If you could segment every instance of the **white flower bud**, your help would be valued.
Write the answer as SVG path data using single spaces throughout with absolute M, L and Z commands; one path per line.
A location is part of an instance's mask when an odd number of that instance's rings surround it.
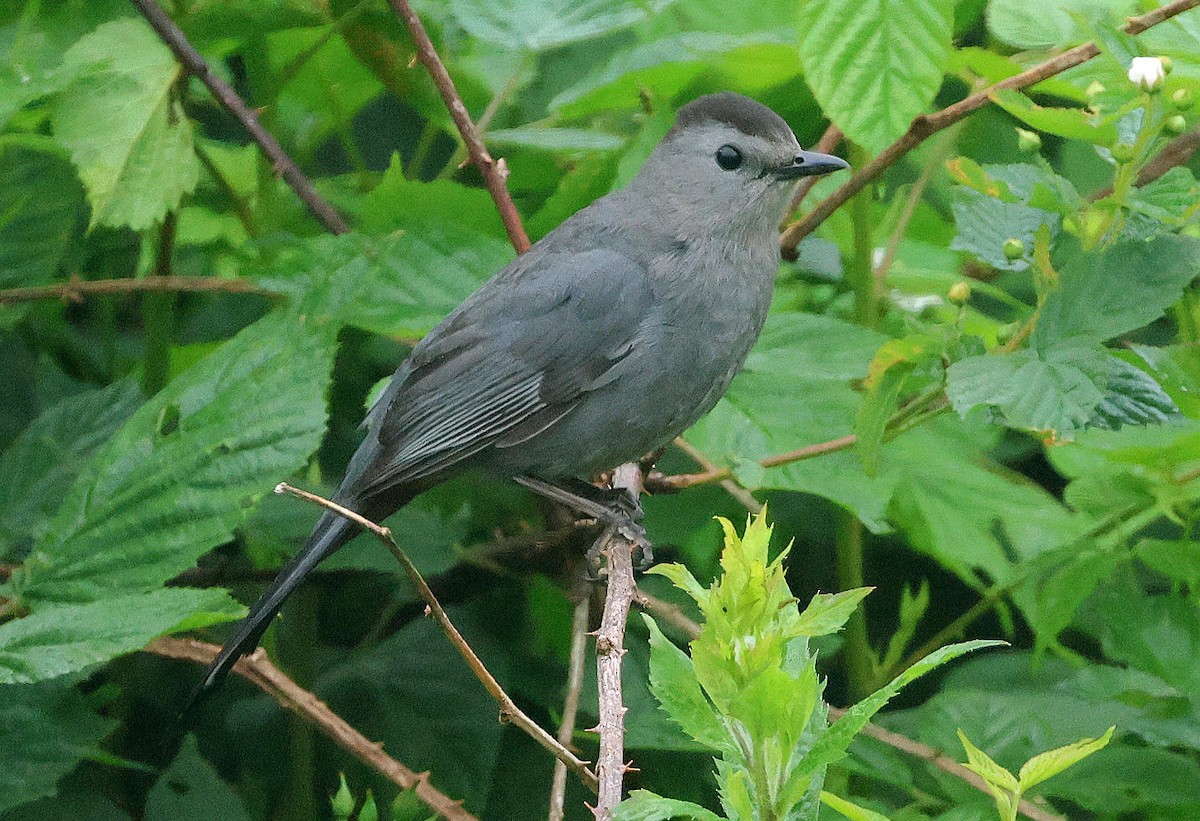
M 1162 61 L 1157 57 L 1134 57 L 1131 62 L 1128 73 L 1129 80 L 1143 91 L 1152 93 L 1161 89 L 1165 81 L 1166 72 Z

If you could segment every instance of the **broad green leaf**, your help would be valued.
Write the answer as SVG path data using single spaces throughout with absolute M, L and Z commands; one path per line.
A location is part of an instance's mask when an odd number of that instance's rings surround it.
M 813 661 L 795 677 L 778 667 L 769 667 L 752 677 L 728 704 L 727 714 L 743 725 L 751 743 L 760 749 L 770 749 L 776 745 L 780 749 L 791 750 L 802 736 L 813 715 L 819 693 L 819 685 Z M 725 755 L 726 761 L 741 761 L 740 753 L 735 756 Z
M 1093 115 L 1083 109 L 1045 107 L 1034 104 L 1026 95 L 1012 89 L 1000 89 L 991 94 L 992 101 L 1022 122 L 1040 131 L 1062 137 L 1081 140 L 1099 145 L 1110 145 L 1117 140 L 1117 129 L 1114 123 L 1093 123 Z
M 869 380 L 867 393 L 854 421 L 854 432 L 857 438 L 856 449 L 862 461 L 864 471 L 870 476 L 875 476 L 878 472 L 880 455 L 887 424 L 898 407 L 902 388 L 915 367 L 913 362 L 900 362 L 885 368 L 876 379 Z
M 1178 225 L 1187 215 L 1193 211 L 1200 196 L 1195 177 L 1187 167 L 1175 166 L 1160 177 L 1134 190 L 1131 195 L 1130 205 L 1132 209 L 1169 225 Z
M 139 20 L 126 19 L 105 23 L 75 43 L 66 53 L 60 72 L 74 79 L 56 97 L 53 112 L 54 136 L 67 147 L 85 185 L 92 208 L 91 226 L 105 225 L 142 230 L 161 220 L 196 184 L 200 172 L 193 148 L 191 123 L 171 91 L 181 72 L 171 52 L 148 26 Z
M 0 684 L 31 683 L 79 671 L 140 648 L 161 634 L 202 627 L 240 617 L 246 611 L 223 590 L 213 589 L 164 588 L 155 591 L 112 597 L 90 603 L 46 606 L 29 615 L 0 625 Z
M 656 623 L 648 616 L 644 616 L 650 635 L 650 689 L 660 703 L 662 708 L 687 734 L 700 743 L 726 754 L 736 754 L 737 748 L 701 690 L 690 657 L 662 634 Z
M 823 790 L 820 794 L 821 803 L 829 807 L 852 821 L 890 821 L 887 817 L 882 814 L 855 804 L 832 793 Z
M 1100 403 L 1093 412 L 1089 425 L 1116 429 L 1124 425 L 1142 425 L 1163 422 L 1180 412 L 1173 400 L 1154 379 L 1141 369 L 1116 355 L 1109 358 L 1110 371 L 1105 393 Z
M 1065 746 L 1037 755 L 1021 767 L 1019 774 L 1020 787 L 1025 790 L 1048 779 L 1072 766 L 1076 763 L 1107 746 L 1116 728 L 1110 726 L 1104 735 L 1095 739 L 1084 739 Z
M 1200 239 L 1166 234 L 1147 241 L 1122 241 L 1098 253 L 1083 252 L 1074 241 L 1064 248 L 1056 264 L 1060 271 L 1061 286 L 1047 298 L 1030 342 L 1043 349 L 1056 340 L 1077 339 L 1100 342 L 1139 328 L 1160 317 L 1165 309 L 1178 299 L 1184 287 L 1200 273 Z
M 875 588 L 863 587 L 832 594 L 816 594 L 805 609 L 800 615 L 798 624 L 793 627 L 793 634 L 814 637 L 833 634 L 842 628 L 859 604 Z
M 987 23 L 993 34 L 1010 45 L 1021 49 L 1064 48 L 1087 40 L 1088 36 L 1076 20 L 1076 15 L 1085 20 L 1094 21 L 1107 19 L 1117 21 L 1134 13 L 1137 4 L 1130 0 L 1046 0 L 1038 5 L 1035 13 L 1026 0 L 992 0 L 987 6 Z
M 1049 225 L 1052 235 L 1057 234 L 1061 220 L 1060 215 L 1019 203 L 1007 202 L 967 188 L 959 188 L 954 191 L 952 207 L 957 231 L 950 248 L 968 251 L 990 266 L 1003 270 L 1022 271 L 1029 267 L 1030 253 L 1016 259 L 1008 259 L 1003 250 L 1004 243 L 1011 238 L 1021 240 L 1030 251 L 1034 246 L 1035 232 L 1043 225 Z
M 1013 793 L 1019 788 L 1018 780 L 1013 774 L 997 763 L 989 756 L 973 744 L 960 729 L 957 734 L 968 756 L 967 767 L 982 777 L 989 786 Z M 1004 796 L 993 788 L 993 793 L 999 801 Z
M 121 381 L 107 387 L 71 397 L 45 411 L 31 423 L 0 457 L 0 556 L 13 546 L 30 546 L 43 535 L 53 514 L 75 478 L 94 454 L 132 414 L 141 402 L 140 391 L 132 381 Z
M 50 526 L 13 583 L 21 597 L 37 601 L 93 601 L 121 593 L 151 590 L 193 564 L 200 555 L 227 540 L 258 499 L 302 465 L 317 446 L 324 430 L 325 400 L 335 343 L 332 326 L 302 320 L 291 314 L 275 313 L 249 327 L 177 378 L 136 412 L 125 425 L 102 446 L 66 494 Z
M 537 52 L 627 28 L 668 7 L 674 0 L 554 0 L 547 2 L 538 0 L 451 0 L 450 9 L 460 25 L 471 35 L 505 47 Z
M 83 216 L 84 205 L 83 190 L 74 169 L 57 146 L 43 139 L 0 140 L 0 165 L 4 170 L 0 180 L 0 287 L 26 286 L 53 281 Z
M 1009 354 L 988 354 L 971 357 L 955 363 L 948 369 L 947 393 L 955 409 L 963 415 L 980 405 L 997 408 L 1012 425 L 1036 431 L 1047 432 L 1069 439 L 1087 424 L 1103 397 L 1109 378 L 1112 359 L 1100 350 L 1074 341 L 1066 341 L 1043 352 L 1028 348 Z
M 822 108 L 850 139 L 877 153 L 903 134 L 913 119 L 928 107 L 941 84 L 951 49 L 953 0 L 806 0 L 800 4 L 798 30 L 800 34 L 799 50 L 805 76 Z
M 792 777 L 797 778 L 825 767 L 843 758 L 850 743 L 872 717 L 896 694 L 911 682 L 928 672 L 966 653 L 987 647 L 1002 646 L 1004 642 L 988 640 L 974 640 L 945 646 L 931 653 L 896 677 L 887 685 L 851 707 L 822 735 L 797 764 Z
M 494 130 L 487 133 L 487 141 L 489 145 L 522 147 L 558 151 L 614 151 L 620 149 L 625 143 L 625 139 L 617 135 L 595 130 L 567 128 L 549 128 L 529 126 L 515 128 Z
M 34 684 L 0 685 L 0 813 L 6 813 L 15 807 L 54 793 L 57 781 L 83 759 L 98 754 L 100 742 L 119 724 L 116 720 L 98 715 L 76 688 L 74 681 L 64 679 Z
M 1200 346 L 1188 345 L 1177 345 L 1158 348 L 1134 343 L 1128 346 L 1150 369 L 1158 383 L 1184 414 L 1194 419 L 1200 418 Z
M 360 208 L 354 213 L 356 229 L 364 235 L 377 236 L 396 231 L 416 231 L 423 234 L 429 224 L 453 228 L 470 238 L 481 233 L 502 240 L 507 244 L 506 233 L 493 201 L 485 189 L 463 185 L 452 181 L 439 179 L 425 182 L 406 179 L 399 155 L 393 155 L 386 171 L 372 190 L 362 198 Z
M 283 248 L 257 280 L 262 286 L 293 296 L 298 312 L 388 335 L 420 336 L 425 334 L 513 256 L 510 246 L 502 240 L 432 221 L 377 238 L 354 234 L 318 237 Z
M 164 770 L 148 793 L 143 817 L 144 821 L 176 821 L 183 818 L 192 821 L 249 821 L 249 816 L 241 800 L 231 787 L 222 780 L 214 768 L 200 755 L 195 736 L 189 733 L 184 739 L 179 751 L 169 766 Z
M 1151 596 L 1131 594 L 1137 589 L 1131 585 L 1110 584 L 1103 587 L 1085 604 L 1081 618 L 1101 639 L 1105 653 L 1109 658 L 1154 675 L 1191 697 L 1200 692 L 1200 666 L 1193 664 L 1178 664 L 1179 659 L 1200 657 L 1200 616 L 1194 602 L 1178 592 Z
M 668 821 L 672 819 L 692 819 L 692 821 L 725 821 L 720 816 L 692 802 L 666 798 L 647 791 L 639 789 L 634 791 L 613 810 L 611 817 L 614 821 Z

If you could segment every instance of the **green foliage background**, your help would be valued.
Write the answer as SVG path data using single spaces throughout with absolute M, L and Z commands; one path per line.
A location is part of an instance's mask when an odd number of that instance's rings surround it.
M 631 176 L 686 100 L 720 89 L 743 91 L 774 107 L 811 146 L 832 120 L 859 168 L 927 113 L 1090 38 L 1102 48 L 1097 58 L 987 107 L 911 152 L 821 226 L 780 269 L 775 307 L 760 343 L 720 406 L 685 439 L 771 508 L 778 538 L 794 539 L 789 580 L 795 595 L 876 586 L 842 639 L 819 647 L 827 700 L 846 705 L 888 681 L 915 658 L 960 638 L 1008 638 L 1012 648 L 965 658 L 907 691 L 878 722 L 962 759 L 957 730 L 1010 770 L 1038 752 L 1118 727 L 1110 746 L 1032 791 L 1072 818 L 1200 818 L 1200 300 L 1200 193 L 1191 162 L 1139 186 L 1137 173 L 1177 129 L 1196 125 L 1183 97 L 1200 94 L 1200 12 L 1186 12 L 1133 39 L 1118 32 L 1122 19 L 1154 5 L 1120 0 L 763 0 L 749 5 L 697 0 L 428 0 L 415 4 L 491 149 L 510 169 L 509 186 L 533 238 Z M 234 681 L 201 710 L 184 745 L 162 743 L 200 668 L 137 651 L 157 635 L 190 631 L 215 642 L 313 523 L 312 508 L 269 492 L 282 479 L 329 491 L 351 453 L 367 397 L 421 335 L 513 254 L 495 210 L 404 30 L 382 0 L 181 0 L 167 9 L 220 76 L 231 82 L 355 230 L 328 236 L 215 100 L 125 2 L 29 0 L 0 9 L 0 816 L 17 819 L 323 818 L 343 770 L 357 796 L 369 787 L 389 805 L 395 790 L 246 682 Z M 544 818 L 551 760 L 515 729 L 497 724 L 495 707 L 420 608 L 390 557 L 360 538 L 315 574 L 265 639 L 272 659 L 372 739 L 484 819 Z M 549 727 L 561 711 L 570 623 L 569 581 L 589 533 L 570 533 L 517 489 L 468 478 L 425 495 L 390 522 L 489 667 L 530 713 Z M 828 772 L 826 787 L 894 819 L 991 819 L 992 798 L 924 762 L 866 738 Z M 710 756 L 660 712 L 647 684 L 648 631 L 633 619 L 626 662 L 631 785 L 716 809 Z M 746 509 L 717 484 L 647 499 L 647 526 L 659 555 L 711 579 L 722 539 L 714 513 L 741 520 Z M 29 299 L 30 286 L 170 276 L 189 277 L 189 288 Z M 1157 95 L 1143 94 L 1125 76 L 1131 57 L 1169 55 L 1175 68 Z M 854 433 L 859 446 L 769 468 L 758 460 Z M 668 474 L 702 469 L 676 448 L 660 464 Z M 690 607 L 661 577 L 644 578 L 645 589 Z M 946 294 L 965 278 L 974 293 L 960 309 Z M 1016 126 L 1040 133 L 1040 148 L 1022 148 Z M 845 180 L 818 183 L 802 212 Z M 589 818 L 573 785 L 568 817 Z M 577 733 L 586 758 L 595 738 Z

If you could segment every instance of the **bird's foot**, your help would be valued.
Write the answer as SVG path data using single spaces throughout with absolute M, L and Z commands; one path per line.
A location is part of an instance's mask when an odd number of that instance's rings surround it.
M 634 543 L 639 549 L 639 567 L 648 566 L 653 560 L 652 548 L 641 522 L 644 516 L 644 511 L 638 499 L 629 492 L 620 488 L 600 488 L 578 479 L 572 478 L 553 483 L 530 476 L 517 476 L 515 481 L 538 494 L 567 506 L 615 530 L 618 535 Z M 598 567 L 599 541 L 589 551 L 589 566 Z

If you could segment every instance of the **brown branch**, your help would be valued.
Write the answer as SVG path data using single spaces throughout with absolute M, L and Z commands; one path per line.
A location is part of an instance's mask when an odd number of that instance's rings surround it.
M 334 742 L 371 768 L 403 789 L 412 789 L 428 807 L 451 821 L 477 821 L 475 816 L 463 809 L 460 801 L 452 799 L 429 784 L 429 773 L 417 773 L 385 753 L 381 744 L 369 740 L 346 722 L 312 693 L 302 688 L 272 664 L 261 648 L 253 653 L 240 659 L 232 669 L 273 698 L 284 707 L 316 727 Z M 163 636 L 154 640 L 143 649 L 147 652 L 164 657 L 191 661 L 207 666 L 216 658 L 222 648 L 213 644 L 193 639 L 183 639 Z
M 452 80 L 422 23 L 407 0 L 388 0 L 398 17 L 407 25 L 417 49 L 417 57 L 429 72 L 467 148 L 470 157 L 483 176 L 485 184 L 495 203 L 511 243 L 519 255 L 529 249 L 530 243 L 519 214 L 506 187 L 508 171 L 503 159 L 494 159 L 487 150 L 480 133 L 470 116 Z
M 920 759 L 960 779 L 986 794 L 990 793 L 983 779 L 963 765 L 930 746 L 872 723 L 867 723 L 860 732 L 906 754 Z M 640 607 L 658 617 L 673 624 L 693 640 L 700 635 L 700 626 L 685 615 L 678 606 L 639 591 L 635 601 Z M 1019 807 L 1020 813 L 1035 821 L 1065 821 L 1062 817 L 1042 809 L 1027 800 L 1021 800 Z M 830 719 L 835 721 L 845 714 L 845 708 L 829 706 Z
M 527 716 L 506 693 L 452 623 L 419 571 L 395 541 L 389 528 L 379 525 L 355 512 L 322 497 L 281 482 L 275 489 L 276 493 L 287 493 L 337 513 L 377 536 L 402 566 L 418 594 L 427 604 L 430 612 L 488 692 L 499 703 L 501 719 L 512 723 L 524 731 L 572 770 L 590 790 L 597 790 L 597 776 L 588 769 L 586 764 Z
M 137 292 L 178 292 L 245 293 L 278 296 L 275 292 L 269 291 L 246 279 L 227 279 L 215 277 L 196 277 L 167 275 L 142 278 L 124 278 L 100 280 L 84 280 L 76 276 L 64 283 L 14 288 L 0 291 L 0 304 L 43 299 L 60 299 L 81 303 L 86 295 L 115 294 L 127 294 Z
M 587 587 L 581 585 L 576 592 L 579 597 L 573 613 L 569 667 L 566 694 L 564 700 L 563 713 L 557 736 L 558 741 L 565 747 L 572 744 L 583 681 L 586 656 L 586 641 L 591 599 Z M 556 760 L 553 773 L 549 804 L 548 821 L 563 821 L 565 810 L 565 797 L 567 769 L 563 762 Z
M 256 114 L 237 94 L 233 89 L 212 71 L 203 58 L 167 13 L 153 0 L 129 0 L 141 13 L 189 73 L 197 77 L 241 124 L 271 162 L 274 172 L 285 179 L 319 222 L 332 233 L 339 234 L 349 232 L 349 227 L 333 207 L 318 194 L 313 185 L 278 142 L 261 124 Z
M 762 504 L 745 488 L 731 478 L 724 478 L 719 480 L 719 484 L 731 496 L 753 514 L 757 515 L 762 509 Z M 705 454 L 682 437 L 677 437 L 673 443 L 698 464 L 707 473 L 721 470 Z
M 763 458 L 757 461 L 764 468 L 776 467 L 846 449 L 857 442 L 856 434 L 849 434 L 835 439 L 806 446 L 792 451 Z M 657 480 L 657 484 L 673 489 L 678 489 L 725 480 L 734 476 L 729 468 L 715 467 L 698 473 L 663 476 Z
M 798 243 L 807 236 L 839 207 L 877 178 L 888 168 L 930 136 L 960 121 L 991 102 L 991 95 L 1002 89 L 1022 89 L 1088 61 L 1100 53 L 1094 42 L 1087 42 L 965 98 L 935 113 L 918 115 L 904 134 L 803 217 L 787 226 L 781 236 L 781 252 L 786 259 L 795 259 Z M 1180 13 L 1200 5 L 1200 0 L 1175 0 L 1141 16 L 1129 18 L 1123 31 L 1136 35 Z

